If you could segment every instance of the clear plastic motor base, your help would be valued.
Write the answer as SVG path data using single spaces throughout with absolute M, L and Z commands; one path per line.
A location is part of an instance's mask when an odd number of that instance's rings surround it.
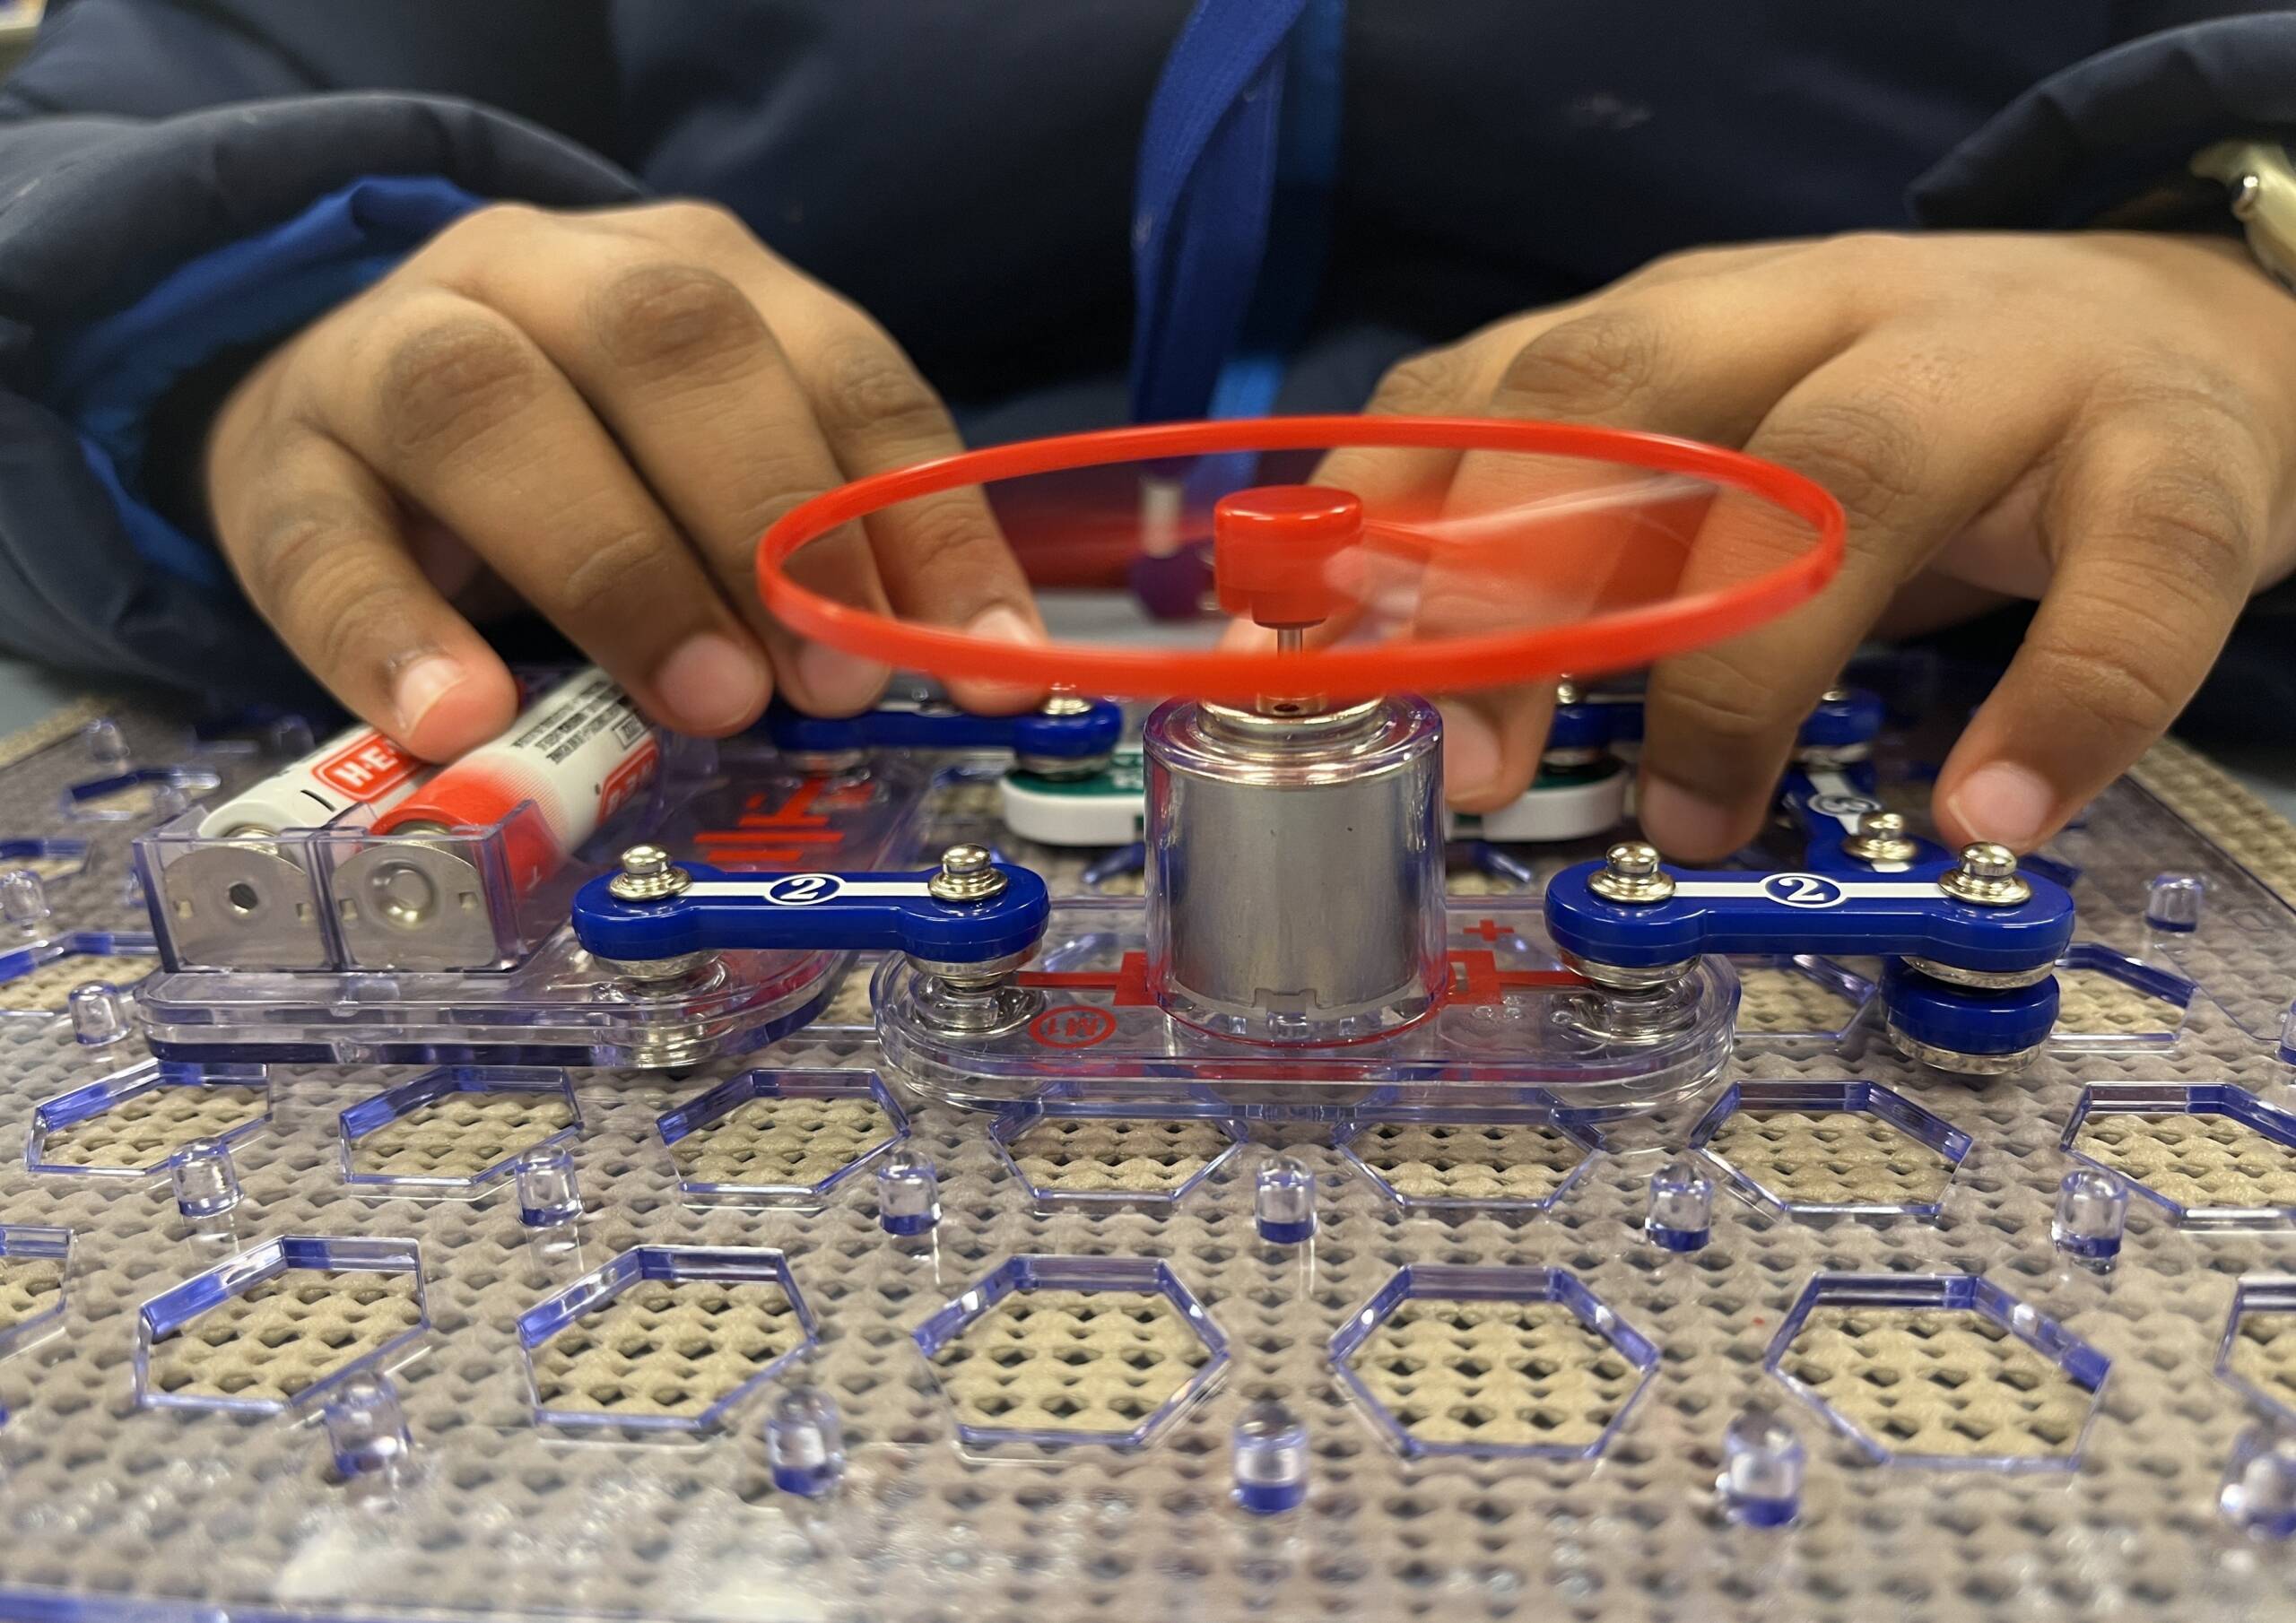
M 1603 991 L 1562 969 L 1546 938 L 1536 899 L 1459 898 L 1445 912 L 1450 985 L 1436 1013 L 1403 1030 L 1351 1044 L 1312 1048 L 1226 1039 L 1196 1029 L 1158 1008 L 1147 986 L 1145 910 L 1136 898 L 1092 898 L 1056 905 L 1040 952 L 1004 991 L 1019 1006 L 1014 1022 L 996 1037 L 968 1036 L 934 978 L 897 956 L 881 965 L 871 988 L 884 1053 L 924 1093 L 965 1106 L 987 1107 L 1036 1096 L 1053 1083 L 1099 1095 L 1222 1099 L 1249 1112 L 1313 1115 L 1356 1110 L 1368 1101 L 1546 1104 L 1609 1115 L 1650 1110 L 1693 1092 L 1717 1075 L 1730 1052 L 1740 987 L 1726 959 L 1706 958 L 1676 986 L 1642 994 Z

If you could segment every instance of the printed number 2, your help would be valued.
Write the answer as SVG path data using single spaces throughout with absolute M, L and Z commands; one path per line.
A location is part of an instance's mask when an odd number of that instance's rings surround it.
M 804 906 L 825 900 L 838 893 L 842 887 L 836 876 L 823 873 L 804 873 L 782 878 L 769 886 L 766 894 L 772 902 L 787 906 Z
M 1844 893 L 1838 884 L 1815 875 L 1790 872 L 1775 874 L 1764 881 L 1763 889 L 1773 899 L 1786 906 L 1800 907 L 1822 907 L 1831 906 L 1842 901 Z

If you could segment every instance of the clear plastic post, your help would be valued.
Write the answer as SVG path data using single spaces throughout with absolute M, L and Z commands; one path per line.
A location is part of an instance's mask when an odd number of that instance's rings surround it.
M 1255 1220 L 1260 1238 L 1273 1245 L 1290 1245 L 1302 1244 L 1313 1237 L 1317 1226 L 1315 1178 L 1313 1173 L 1300 1159 L 1278 1155 L 1263 1163 L 1257 1175 L 1254 1201 Z
M 345 1480 L 392 1475 L 404 1468 L 412 1453 L 412 1436 L 395 1384 L 387 1376 L 361 1369 L 344 1377 L 324 1402 L 323 1422 L 335 1470 Z
M 2178 873 L 2162 873 L 2149 881 L 2144 922 L 2150 931 L 2182 935 L 2196 930 L 2201 919 L 2205 898 L 2205 881 L 2199 876 Z
M 2053 1242 L 2060 1250 L 2086 1266 L 2100 1271 L 2112 1267 L 2122 1247 L 2129 1200 L 2128 1189 L 2122 1180 L 2093 1167 L 2076 1167 L 2061 1180 L 2051 1229 Z
M 67 1010 L 76 1042 L 86 1046 L 103 1046 L 123 1040 L 131 1034 L 130 1020 L 123 994 L 114 984 L 99 980 L 81 984 L 67 994 Z
M 196 1219 L 217 1218 L 234 1210 L 242 1198 L 242 1187 L 229 1145 L 220 1139 L 201 1138 L 184 1145 L 177 1153 L 170 1165 L 171 1187 L 180 1214 Z
M 1805 1450 L 1794 1429 L 1772 1411 L 1760 1407 L 1744 1410 L 1729 1423 L 1723 1438 L 1723 1467 L 1716 1486 L 1726 1514 L 1741 1525 L 1774 1528 L 1792 1522 L 1798 1514 L 1806 1464 Z
M 29 868 L 16 868 L 0 873 L 0 917 L 11 925 L 26 932 L 36 930 L 48 918 L 51 911 L 39 874 Z
M 941 1215 L 937 1171 L 929 1157 L 906 1144 L 897 1144 L 886 1154 L 876 1173 L 880 1224 L 887 1234 L 906 1237 L 925 1234 L 935 1227 Z
M 530 1228 L 554 1228 L 577 1220 L 584 1209 L 571 1153 L 564 1145 L 548 1144 L 529 1150 L 518 1159 L 514 1173 L 521 1223 Z
M 1708 1244 L 1711 1229 L 1714 1188 L 1711 1179 L 1692 1160 L 1679 1159 L 1668 1162 L 1653 1173 L 1648 1185 L 1648 1204 L 1645 1223 L 1646 1236 L 1661 1247 L 1676 1252 L 1696 1251 Z
M 1233 1496 L 1238 1506 L 1254 1515 L 1275 1515 L 1296 1508 L 1306 1497 L 1310 1457 L 1306 1427 L 1285 1405 L 1273 1399 L 1253 1402 L 1237 1419 L 1233 1431 Z
M 2236 1439 L 2225 1468 L 2219 1494 L 2219 1508 L 2229 1520 L 2253 1537 L 2279 1540 L 2296 1534 L 2296 1432 L 2279 1421 L 2261 1420 L 2246 1427 Z
M 778 1489 L 807 1497 L 816 1497 L 834 1488 L 843 1471 L 845 1454 L 841 1419 L 832 1398 L 813 1387 L 799 1386 L 787 1389 L 777 1397 L 768 1419 L 766 1439 L 770 1474 Z
M 83 737 L 90 759 L 99 768 L 112 771 L 126 767 L 132 759 L 132 751 L 118 724 L 109 716 L 90 723 L 84 730 Z

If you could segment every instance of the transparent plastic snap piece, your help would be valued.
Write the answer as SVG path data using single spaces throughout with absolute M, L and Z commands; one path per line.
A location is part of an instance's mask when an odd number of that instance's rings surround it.
M 1768 1408 L 1752 1407 L 1735 1416 L 1725 1431 L 1722 1446 L 1723 1466 L 1715 1486 L 1725 1512 L 1735 1523 L 1752 1527 L 1778 1527 L 1791 1523 L 1798 1515 L 1806 1466 L 1806 1450 L 1793 1428 Z
M 2052 1240 L 2058 1249 L 2080 1263 L 2100 1271 L 2110 1268 L 2121 1252 L 2130 1196 L 2125 1182 L 2095 1167 L 2080 1167 L 2067 1173 L 2060 1184 L 2051 1227 Z
M 2200 924 L 2207 885 L 2201 876 L 2185 873 L 2164 873 L 2152 878 L 2147 888 L 2144 922 L 2148 929 L 2166 933 L 2188 934 Z
M 74 987 L 67 996 L 66 1006 L 76 1041 L 83 1046 L 100 1046 L 117 1042 L 130 1035 L 130 1021 L 125 1000 L 117 986 L 104 981 L 90 981 Z
M 1255 1222 L 1260 1237 L 1272 1245 L 1301 1245 L 1314 1235 L 1317 1222 L 1315 1178 L 1311 1170 L 1297 1158 L 1279 1155 L 1263 1164 L 1257 1174 L 1254 1196 Z
M 0 918 L 22 931 L 36 930 L 49 916 L 51 911 L 39 874 L 29 868 L 15 868 L 0 873 Z
M 337 1383 L 322 1407 L 322 1419 L 335 1470 L 345 1480 L 396 1475 L 408 1464 L 413 1448 L 411 1431 L 395 1384 L 387 1376 L 372 1370 L 359 1370 Z
M 774 1401 L 766 1428 L 766 1443 L 770 1477 L 778 1489 L 807 1497 L 820 1497 L 834 1488 L 843 1473 L 846 1456 L 841 1419 L 836 1404 L 827 1393 L 808 1386 L 796 1386 L 780 1393 Z
M 1232 1430 L 1233 1497 L 1239 1508 L 1255 1515 L 1277 1515 L 1295 1508 L 1306 1499 L 1310 1462 L 1308 1431 L 1302 1421 L 1283 1402 L 1266 1398 L 1249 1404 L 1239 1417 Z
M 1710 1234 L 1715 1185 L 1692 1160 L 1677 1158 L 1657 1169 L 1649 1179 L 1648 1207 L 1644 1224 L 1646 1237 L 1664 1249 L 1687 1253 L 1707 1245 Z
M 886 1155 L 876 1173 L 880 1225 L 886 1233 L 905 1238 L 929 1232 L 940 1220 L 939 1179 L 931 1158 L 907 1144 L 896 1144 Z
M 201 1138 L 185 1145 L 175 1156 L 170 1166 L 171 1187 L 179 1213 L 188 1218 L 204 1219 L 221 1216 L 235 1209 L 242 1198 L 241 1185 L 230 1145 L 219 1138 Z
M 558 1228 L 581 1217 L 584 1208 L 570 1150 L 561 1143 L 548 1143 L 530 1149 L 517 1159 L 514 1173 L 520 1221 L 529 1228 Z
M 2296 1534 L 2296 1430 L 2275 1420 L 2260 1420 L 2242 1428 L 2228 1456 L 2218 1496 L 2219 1509 L 2229 1521 L 2253 1537 L 2281 1541 Z

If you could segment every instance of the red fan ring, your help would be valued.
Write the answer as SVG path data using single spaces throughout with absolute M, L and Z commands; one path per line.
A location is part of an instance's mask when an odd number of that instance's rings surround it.
M 1062 689 L 1109 697 L 1192 696 L 1234 702 L 1300 687 L 1304 677 L 1333 699 L 1363 698 L 1405 690 L 1439 693 L 1632 668 L 1735 636 L 1810 599 L 1840 567 L 1847 520 L 1839 503 L 1813 480 L 1742 453 L 1665 436 L 1584 426 L 1502 420 L 1333 415 L 1181 423 L 1097 431 L 1031 440 L 952 456 L 851 482 L 795 507 L 763 534 L 758 558 L 761 593 L 767 608 L 798 635 L 898 668 L 1032 689 Z M 1254 650 L 1199 651 L 999 642 L 893 618 L 823 596 L 792 580 L 784 566 L 802 545 L 894 504 L 970 485 L 1111 464 L 1237 452 L 1304 451 L 1342 447 L 1495 451 L 1572 457 L 1639 470 L 1678 473 L 1761 498 L 1812 525 L 1814 544 L 1781 566 L 1724 588 L 1596 614 L 1576 621 L 1428 642 L 1332 647 L 1293 655 Z

